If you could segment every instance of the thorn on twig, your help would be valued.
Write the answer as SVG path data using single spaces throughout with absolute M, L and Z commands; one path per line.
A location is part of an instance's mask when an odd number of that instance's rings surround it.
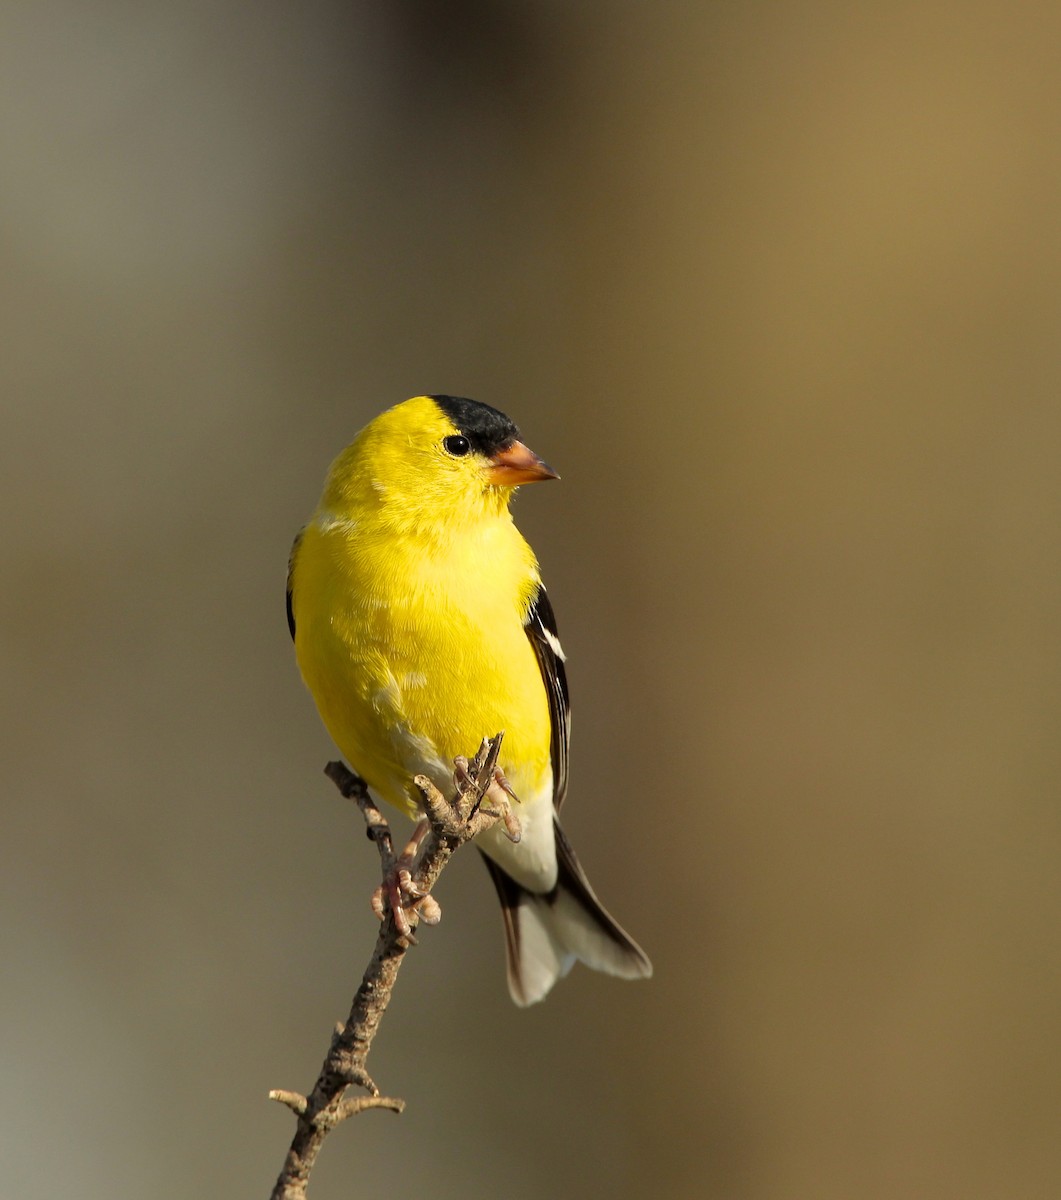
M 405 1103 L 404 1099 L 378 1096 L 369 1096 L 346 1100 L 332 1113 L 321 1113 L 318 1122 L 323 1126 L 325 1122 L 320 1119 L 325 1118 L 327 1128 L 332 1128 L 348 1118 L 367 1109 L 376 1108 L 384 1108 L 399 1114 L 404 1111 Z
M 400 1114 L 405 1109 L 405 1101 L 401 1099 L 372 1095 L 345 1100 L 333 1108 L 327 1108 L 315 1114 L 309 1122 L 313 1127 L 324 1132 L 329 1131 L 346 1119 L 368 1109 L 381 1108 Z M 300 1117 L 305 1116 L 309 1107 L 307 1098 L 298 1093 L 281 1090 L 272 1090 L 269 1094 L 269 1098 L 285 1105 Z
M 308 1107 L 308 1102 L 306 1097 L 298 1093 L 277 1089 L 268 1092 L 268 1098 L 289 1107 L 293 1112 L 300 1116 L 304 1115 Z

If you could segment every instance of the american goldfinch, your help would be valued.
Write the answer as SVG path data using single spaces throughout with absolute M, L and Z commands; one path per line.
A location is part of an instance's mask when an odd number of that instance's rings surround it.
M 483 738 L 504 730 L 500 765 L 515 797 L 522 837 L 513 843 L 498 823 L 476 839 L 500 897 L 506 937 L 509 989 L 518 1006 L 539 1001 L 576 961 L 624 979 L 650 976 L 650 960 L 599 903 L 557 819 L 567 788 L 569 704 L 563 653 L 534 553 L 513 524 L 508 505 L 517 485 L 557 477 L 523 442 L 509 417 L 484 403 L 448 396 L 419 396 L 393 407 L 368 424 L 330 467 L 318 508 L 295 540 L 288 571 L 288 617 L 299 669 L 333 740 L 375 795 L 413 816 L 420 815 L 413 775 L 424 774 L 449 795 L 455 756 L 473 754 Z

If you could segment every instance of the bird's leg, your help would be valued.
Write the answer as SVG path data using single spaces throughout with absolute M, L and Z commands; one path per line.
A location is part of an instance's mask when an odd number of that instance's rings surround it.
M 386 873 L 383 881 L 373 894 L 371 900 L 372 909 L 381 921 L 385 918 L 388 906 L 400 935 L 407 937 L 411 936 L 411 928 L 405 913 L 406 909 L 416 909 L 421 920 L 428 924 L 437 924 L 441 916 L 440 905 L 428 894 L 420 891 L 412 878 L 412 870 L 421 845 L 431 828 L 428 818 L 422 818 L 415 828 L 407 845 Z

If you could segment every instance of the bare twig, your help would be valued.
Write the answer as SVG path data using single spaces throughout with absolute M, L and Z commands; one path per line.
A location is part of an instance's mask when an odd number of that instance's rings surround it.
M 365 819 L 368 834 L 379 850 L 383 877 L 382 896 L 405 896 L 398 909 L 384 904 L 378 939 L 345 1024 L 337 1025 L 315 1086 L 308 1095 L 275 1089 L 268 1096 L 294 1111 L 298 1126 L 270 1200 L 305 1200 L 310 1175 L 326 1135 L 343 1120 L 367 1108 L 387 1108 L 400 1114 L 405 1100 L 383 1097 L 366 1070 L 366 1058 L 387 1006 L 404 956 L 415 940 L 413 933 L 420 921 L 437 920 L 438 908 L 429 893 L 452 855 L 462 845 L 501 819 L 509 836 L 518 841 L 520 827 L 506 799 L 506 785 L 496 766 L 502 737 L 500 733 L 482 745 L 473 760 L 455 759 L 455 798 L 448 801 L 425 776 L 414 777 L 430 827 L 411 866 L 403 869 L 404 857 L 396 856 L 390 826 L 368 794 L 367 785 L 340 762 L 329 763 L 325 771 L 345 797 L 355 800 Z M 350 1086 L 363 1087 L 370 1095 L 345 1099 Z M 396 882 L 405 869 L 409 876 L 402 885 Z

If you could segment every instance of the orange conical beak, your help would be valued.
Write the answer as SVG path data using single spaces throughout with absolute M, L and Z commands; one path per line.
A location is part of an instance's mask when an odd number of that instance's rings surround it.
M 514 441 L 491 457 L 488 461 L 490 465 L 486 473 L 491 484 L 502 486 L 516 486 L 520 484 L 559 478 L 558 474 L 522 442 Z

